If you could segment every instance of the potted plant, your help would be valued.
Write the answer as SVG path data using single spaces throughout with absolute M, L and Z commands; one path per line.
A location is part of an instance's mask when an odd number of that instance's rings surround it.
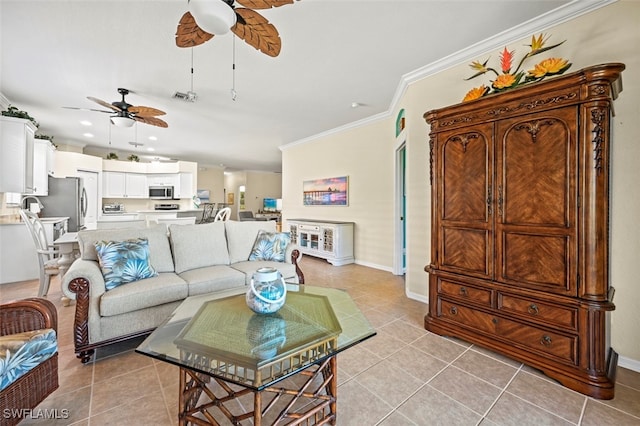
M 106 159 L 111 160 L 117 160 L 118 158 L 117 154 L 113 152 L 109 152 L 106 157 Z
M 132 154 L 127 157 L 129 161 L 135 162 L 139 162 L 139 157 L 137 155 L 133 154 Z
M 26 119 L 30 121 L 37 127 L 39 125 L 34 118 L 30 116 L 28 112 L 20 110 L 16 106 L 9 105 L 6 110 L 1 112 L 2 116 L 12 117 L 17 118 Z

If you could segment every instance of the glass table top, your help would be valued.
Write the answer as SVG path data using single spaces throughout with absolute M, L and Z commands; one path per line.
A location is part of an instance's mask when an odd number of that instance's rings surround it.
M 343 290 L 305 285 L 287 284 L 287 296 L 285 305 L 275 314 L 257 314 L 250 310 L 245 301 L 246 286 L 239 288 L 188 298 L 173 312 L 171 316 L 140 344 L 135 351 L 167 362 L 247 387 L 259 390 L 300 371 L 360 342 L 375 335 L 375 331 L 348 294 Z

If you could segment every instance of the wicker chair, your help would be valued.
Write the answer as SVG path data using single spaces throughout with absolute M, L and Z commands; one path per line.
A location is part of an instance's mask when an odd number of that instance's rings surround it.
M 10 410 L 15 410 L 23 415 L 28 414 L 28 409 L 33 409 L 49 395 L 58 388 L 58 355 L 57 353 L 19 378 L 0 392 L 0 413 L 11 412 Z M 0 335 L 6 335 L 47 328 L 51 328 L 57 332 L 57 312 L 55 306 L 50 301 L 40 298 L 30 298 L 21 300 L 0 304 Z M 18 417 L 2 418 L 2 425 L 15 425 L 22 420 Z

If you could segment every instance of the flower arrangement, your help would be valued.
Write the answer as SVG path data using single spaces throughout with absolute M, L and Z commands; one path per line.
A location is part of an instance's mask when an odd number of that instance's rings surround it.
M 470 64 L 471 68 L 477 71 L 475 74 L 465 80 L 469 80 L 489 72 L 495 73 L 496 77 L 491 83 L 490 87 L 485 86 L 484 84 L 469 91 L 464 97 L 463 102 L 477 99 L 488 94 L 496 93 L 515 88 L 522 85 L 539 81 L 548 76 L 556 75 L 564 73 L 572 64 L 565 59 L 561 58 L 550 58 L 542 60 L 531 69 L 527 71 L 521 70 L 525 61 L 531 57 L 552 49 L 561 45 L 564 41 L 551 46 L 544 46 L 548 40 L 547 36 L 541 33 L 537 36 L 532 36 L 530 47 L 530 51 L 521 59 L 514 71 L 512 69 L 515 50 L 510 51 L 505 47 L 500 54 L 500 64 L 502 73 L 500 73 L 493 68 L 487 67 L 488 59 L 483 63 L 475 61 Z
M 127 159 L 132 162 L 139 162 L 139 157 L 137 156 L 138 155 L 132 154 L 128 156 Z

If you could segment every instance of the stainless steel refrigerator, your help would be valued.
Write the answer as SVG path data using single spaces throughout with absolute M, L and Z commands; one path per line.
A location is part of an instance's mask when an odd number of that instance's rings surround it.
M 48 182 L 48 196 L 40 197 L 43 206 L 41 215 L 44 217 L 69 217 L 68 224 L 68 232 L 75 232 L 84 229 L 84 220 L 87 210 L 87 197 L 82 178 L 77 177 L 57 178 L 49 177 Z

